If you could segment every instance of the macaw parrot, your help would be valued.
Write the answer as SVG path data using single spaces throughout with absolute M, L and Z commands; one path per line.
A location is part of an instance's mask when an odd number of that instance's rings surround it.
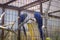
M 35 17 L 37 24 L 38 22 L 38 27 L 40 34 L 40 36 L 42 39 L 43 40 L 43 33 L 42 29 L 43 21 L 41 16 L 39 12 L 35 12 L 34 15 L 34 19 Z
M 24 22 L 24 21 L 27 16 L 27 14 L 21 14 L 20 17 L 20 23 Z M 26 37 L 26 31 L 24 25 L 22 26 L 23 28 L 23 30 Z

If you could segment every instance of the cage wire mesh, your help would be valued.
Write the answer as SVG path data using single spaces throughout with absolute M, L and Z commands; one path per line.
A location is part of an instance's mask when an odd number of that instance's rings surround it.
M 60 40 L 60 39 L 59 36 L 60 38 L 59 31 L 60 33 L 59 29 L 59 25 L 60 21 L 59 22 L 60 19 L 59 18 L 49 17 L 48 15 L 47 20 L 47 26 L 46 24 L 47 28 L 48 37 L 52 38 L 50 39 L 53 40 Z M 58 5 L 54 5 L 56 4 L 60 3 L 56 0 L 52 0 L 49 10 L 48 14 L 50 12 L 52 12 L 58 10 L 59 10 L 59 6 Z M 59 14 L 60 12 L 55 12 L 57 13 L 51 13 L 51 15 L 59 17 Z M 42 5 L 46 4 L 44 7 L 43 5 L 43 9 L 44 11 L 43 12 L 47 9 L 46 8 L 45 6 L 49 6 L 47 5 L 50 3 L 46 2 Z M 44 17 L 43 19 L 43 26 L 45 22 L 46 25 L 45 21 L 46 21 Z M 44 30 L 44 29 L 43 28 L 43 30 Z M 58 3 L 57 3 L 57 2 L 58 2 Z
M 8 24 L 13 22 L 16 21 L 14 25 L 13 26 L 12 25 L 10 25 L 9 25 L 5 27 L 11 28 L 11 26 L 12 26 L 12 29 L 12 30 L 16 31 L 18 27 L 18 21 L 17 16 L 18 18 L 18 12 L 16 10 L 6 9 L 5 10 L 5 14 L 6 12 L 5 16 L 4 20 L 5 18 L 4 22 L 5 20 L 4 24 Z M 17 37 L 14 33 L 10 32 L 9 32 L 6 38 L 6 40 L 8 39 L 9 40 L 17 40 Z
M 47 28 L 48 32 L 48 36 L 53 40 L 60 40 L 60 34 L 59 36 L 60 30 L 59 32 L 60 28 L 59 27 L 60 19 L 51 18 L 49 19 L 48 20 Z
M 18 18 L 18 12 L 16 10 L 6 9 L 5 8 L 5 12 L 4 21 L 4 25 L 7 25 L 9 26 L 7 26 L 5 27 L 10 28 L 12 27 L 12 30 L 16 31 L 16 30 L 18 26 L 18 21 L 17 16 Z M 4 30 L 4 37 L 5 35 L 4 40 L 17 40 L 17 37 L 14 33 Z M 16 21 L 14 25 L 13 24 L 13 28 L 12 25 L 8 25 L 8 23 L 9 24 L 13 22 Z M 2 14 L 1 11 L 2 12 L 0 8 L 0 13 L 1 14 Z M 1 29 L 0 32 L 1 33 Z M 1 21 L 1 20 L 0 19 L 0 21 Z M 1 25 L 1 24 L 0 23 L 0 25 Z M 2 34 L 0 34 L 0 35 L 1 35 Z M 1 38 L 1 37 L 0 36 L 0 38 Z
M 60 35 L 59 35 L 60 34 L 60 19 L 54 18 L 51 17 L 51 18 L 50 17 L 47 19 L 47 31 L 48 31 L 48 35 L 52 40 L 60 40 Z M 13 9 L 5 9 L 5 12 L 6 13 L 4 17 L 4 24 L 8 24 L 14 21 L 16 21 L 15 24 L 13 26 L 13 30 L 16 31 L 17 34 L 17 31 L 16 30 L 17 30 L 18 27 L 18 20 L 17 17 L 18 17 L 18 10 L 13 10 Z M 29 36 L 25 37 L 24 33 L 23 33 L 23 29 L 21 29 L 21 36 L 20 36 L 21 37 L 21 40 L 26 40 L 27 37 L 27 40 L 33 40 L 31 39 L 32 37 L 35 38 L 36 40 L 40 40 L 39 32 L 38 32 L 37 24 L 33 22 L 33 23 L 30 24 L 32 26 L 31 28 L 27 29 L 27 27 L 26 27 L 27 34 Z M 20 7 L 35 1 L 37 1 L 37 0 L 18 0 L 7 5 L 10 5 L 10 6 L 16 6 L 16 7 Z M 17 36 L 13 33 L 8 31 L 4 31 L 4 35 L 6 35 L 7 34 L 7 35 L 4 40 L 17 40 Z M 60 2 L 56 0 L 52 0 L 51 6 L 49 12 L 52 12 L 60 9 L 60 7 L 58 6 L 59 4 L 58 3 Z M 34 13 L 35 11 L 40 12 L 40 5 L 34 6 L 34 7 L 28 8 L 28 10 L 32 10 L 28 12 L 28 11 L 23 11 L 21 13 L 27 13 L 31 15 L 30 17 L 32 16 L 33 13 Z M 43 14 L 46 9 L 47 9 L 47 6 L 48 6 L 48 2 L 43 3 Z M 33 32 L 34 36 L 31 37 L 29 34 L 28 30 L 30 30 L 31 29 L 31 31 Z M 0 1 L 1 4 L 8 2 L 9 0 L 6 0 L 6 1 L 2 0 Z M 0 16 L 2 14 L 2 8 L 0 8 Z M 45 21 L 45 18 L 43 17 L 43 26 Z M 5 27 L 11 27 L 11 25 L 9 25 Z M 1 36 L 1 30 L 0 30 L 0 36 Z M 0 20 L 0 25 L 2 20 Z M 34 12 L 31 12 L 31 11 L 34 11 Z M 44 28 L 43 31 L 44 31 Z M 55 15 L 53 14 L 53 15 Z M 25 25 L 27 25 L 25 24 Z M 58 3 L 57 2 L 58 2 Z M 56 4 L 56 5 L 55 4 Z M 58 5 L 57 4 L 58 4 Z M 51 14 L 52 15 L 52 14 Z M 57 15 L 58 16 L 58 15 Z M 29 18 L 29 17 L 28 17 Z M 7 34 L 8 33 L 8 34 Z M 37 33 L 37 34 L 36 33 Z M 1 37 L 0 38 L 1 38 Z

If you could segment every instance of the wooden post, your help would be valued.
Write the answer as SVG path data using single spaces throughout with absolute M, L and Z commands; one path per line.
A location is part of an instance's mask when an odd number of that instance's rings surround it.
M 4 40 L 4 30 L 2 28 L 1 40 Z M 4 17 L 3 15 L 2 22 L 1 24 L 4 25 Z M 4 8 L 2 8 L 2 13 L 5 12 Z
M 20 33 L 20 27 L 19 26 L 20 22 L 20 18 L 18 18 L 18 40 L 21 40 Z M 20 9 L 18 12 L 18 17 L 20 17 Z
M 40 13 L 43 14 L 42 2 L 40 0 Z

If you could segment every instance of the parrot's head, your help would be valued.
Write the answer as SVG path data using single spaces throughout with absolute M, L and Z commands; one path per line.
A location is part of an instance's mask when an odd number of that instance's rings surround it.
M 27 16 L 27 14 L 22 14 L 19 16 L 22 16 L 26 18 Z

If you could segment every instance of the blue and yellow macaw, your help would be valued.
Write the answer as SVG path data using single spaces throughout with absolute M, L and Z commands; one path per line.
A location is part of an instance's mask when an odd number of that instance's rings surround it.
M 43 21 L 41 16 L 39 12 L 35 12 L 34 14 L 34 18 L 35 18 L 38 24 L 38 30 L 39 28 L 40 35 L 42 39 L 43 40 L 43 33 L 42 29 Z

